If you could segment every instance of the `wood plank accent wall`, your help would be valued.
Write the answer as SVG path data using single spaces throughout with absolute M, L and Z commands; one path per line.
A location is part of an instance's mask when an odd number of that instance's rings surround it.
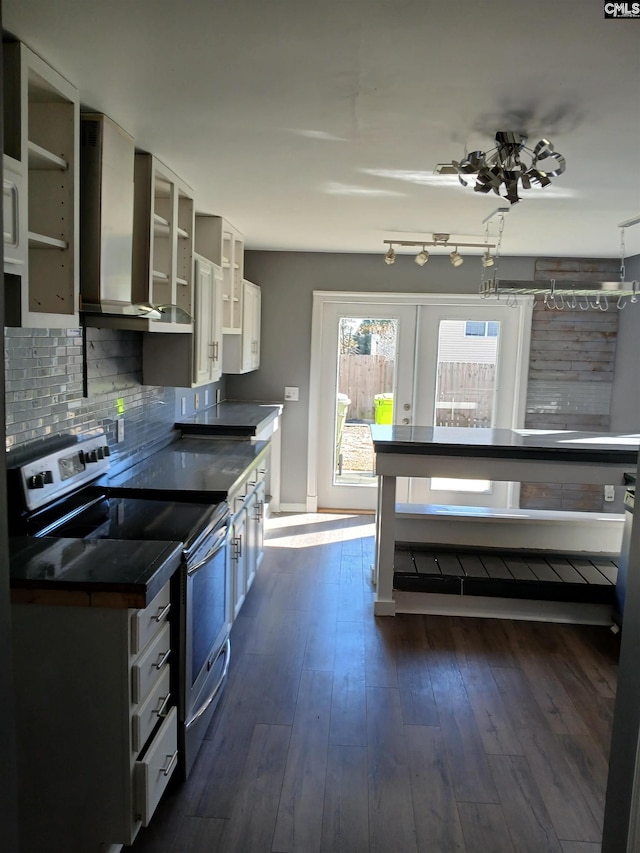
M 537 300 L 533 315 L 525 427 L 532 429 L 560 429 L 596 431 L 609 429 L 611 396 L 614 373 L 619 312 L 613 304 L 608 311 L 574 309 L 552 310 Z M 589 511 L 601 511 L 604 505 L 601 486 L 528 484 L 522 483 L 520 503 L 525 508 Z

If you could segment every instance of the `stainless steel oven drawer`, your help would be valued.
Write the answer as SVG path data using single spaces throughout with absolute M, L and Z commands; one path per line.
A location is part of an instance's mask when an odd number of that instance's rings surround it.
M 135 762 L 135 790 L 137 818 L 141 820 L 143 826 L 148 826 L 158 803 L 177 765 L 178 756 L 177 741 L 177 710 L 174 705 L 141 759 Z

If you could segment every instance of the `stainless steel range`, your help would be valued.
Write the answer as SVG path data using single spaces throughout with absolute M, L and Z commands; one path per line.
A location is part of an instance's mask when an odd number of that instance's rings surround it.
M 172 689 L 178 698 L 181 767 L 185 778 L 191 769 L 224 687 L 230 659 L 231 602 L 229 553 L 230 515 L 226 501 L 214 505 L 179 501 L 108 497 L 101 480 L 110 469 L 110 452 L 103 433 L 96 433 L 83 440 L 71 437 L 69 444 L 9 470 L 11 502 L 10 535 L 88 539 L 179 541 L 183 543 L 181 567 L 172 580 L 171 612 L 172 648 L 178 650 L 178 661 L 173 660 L 172 673 L 177 673 Z

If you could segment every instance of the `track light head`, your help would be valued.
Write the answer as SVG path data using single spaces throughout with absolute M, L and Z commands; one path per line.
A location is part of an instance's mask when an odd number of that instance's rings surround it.
M 461 266 L 464 262 L 463 257 L 458 253 L 457 249 L 450 254 L 450 261 L 453 267 L 457 267 Z
M 493 266 L 495 261 L 493 255 L 492 257 L 488 248 L 482 259 L 482 267 L 487 268 Z
M 384 258 L 386 265 L 392 265 L 395 261 L 395 251 L 393 247 L 394 246 L 390 246 Z
M 423 246 L 422 250 L 416 255 L 415 259 L 415 263 L 420 266 L 424 266 L 429 259 L 429 254 L 426 250 L 424 246 Z

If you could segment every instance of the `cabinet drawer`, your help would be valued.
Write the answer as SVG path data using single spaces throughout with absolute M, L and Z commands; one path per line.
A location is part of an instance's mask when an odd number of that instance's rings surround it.
M 131 668 L 132 678 L 132 699 L 135 704 L 144 699 L 158 678 L 161 671 L 169 668 L 170 636 L 170 623 L 165 623 L 157 637 L 152 641 L 144 652 L 134 663 Z
M 168 714 L 170 698 L 170 668 L 165 666 L 160 677 L 149 693 L 147 697 L 132 715 L 132 745 L 134 754 L 139 752 L 144 746 L 151 733 L 161 717 Z
M 177 765 L 178 752 L 177 747 L 177 711 L 174 705 L 163 723 L 142 759 L 136 762 L 134 774 L 137 818 L 141 820 L 143 826 L 148 826 L 158 803 Z
M 168 619 L 170 604 L 170 585 L 168 582 L 158 594 L 144 610 L 136 611 L 132 616 L 131 636 L 132 654 L 136 654 L 142 650 L 152 637 Z

